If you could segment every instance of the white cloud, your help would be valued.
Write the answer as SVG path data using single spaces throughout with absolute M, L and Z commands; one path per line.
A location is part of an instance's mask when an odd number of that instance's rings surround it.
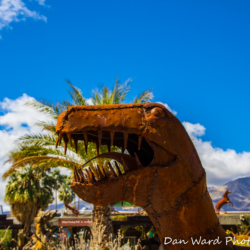
M 134 80 L 131 78 L 127 78 L 129 79 L 125 80 L 124 85 L 128 85 L 130 81 L 131 82 Z
M 188 133 L 191 138 L 191 139 L 195 139 L 196 137 L 204 135 L 205 133 L 206 128 L 198 123 L 199 124 L 192 124 L 188 122 L 183 122 L 183 124 L 185 128 L 188 132 Z
M 48 20 L 47 19 L 44 15 L 40 15 L 37 11 L 33 11 L 27 8 L 22 0 L 1 0 L 0 3 L 0 30 L 4 28 L 5 27 L 9 27 L 10 23 L 13 22 L 17 22 L 26 20 L 26 18 L 32 18 L 36 20 L 42 20 L 46 22 Z M 44 5 L 45 0 L 37 0 L 40 5 Z
M 45 5 L 45 0 L 35 0 L 41 5 Z
M 2 174 L 11 166 L 8 164 L 2 165 L 7 160 L 6 156 L 8 152 L 14 148 L 14 141 L 21 136 L 29 132 L 34 133 L 40 132 L 40 128 L 33 125 L 38 121 L 45 121 L 49 119 L 46 115 L 43 115 L 30 107 L 25 106 L 24 104 L 29 101 L 34 101 L 35 99 L 24 94 L 15 100 L 13 100 L 6 98 L 0 103 L 0 136 L 1 140 L 0 147 L 0 189 L 5 190 L 6 181 L 2 181 L 1 178 Z M 0 204 L 3 204 L 4 192 L 0 192 Z M 3 208 L 9 210 L 9 206 L 6 203 Z
M 93 103 L 92 98 L 88 98 L 87 97 L 86 102 L 88 105 L 93 105 Z
M 170 112 L 176 116 L 177 114 L 177 112 L 176 111 L 171 109 L 167 103 L 157 102 L 158 103 L 164 105 Z
M 222 185 L 231 180 L 241 177 L 250 175 L 250 152 L 246 152 L 238 153 L 232 149 L 223 150 L 223 149 L 212 146 L 211 141 L 204 141 L 199 137 L 205 134 L 205 127 L 199 124 L 192 124 L 188 122 L 183 122 L 183 124 L 191 138 L 196 148 L 199 155 L 204 168 L 205 168 L 207 175 L 207 182 L 209 186 L 214 185 Z

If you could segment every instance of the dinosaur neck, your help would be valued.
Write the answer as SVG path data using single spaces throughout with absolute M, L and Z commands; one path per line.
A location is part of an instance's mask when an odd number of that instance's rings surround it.
M 203 249 L 205 250 L 210 249 L 217 250 L 234 249 L 231 243 L 226 243 L 225 237 L 227 237 L 226 233 L 219 223 L 217 216 L 216 216 L 212 202 L 206 187 L 206 177 L 204 173 L 199 183 L 197 183 L 183 195 L 179 198 L 177 203 L 167 211 L 162 210 L 155 204 L 149 205 L 144 208 L 147 212 L 149 217 L 156 228 L 163 247 L 165 249 Z M 219 243 L 214 245 L 213 243 L 201 245 L 201 243 L 193 245 L 192 239 L 203 240 L 214 240 L 219 238 Z M 155 195 L 159 199 L 168 201 L 163 196 L 161 192 L 155 193 Z M 183 240 L 188 244 L 180 243 L 182 244 L 172 244 L 174 240 L 180 241 Z M 170 242 L 170 237 L 172 239 L 172 243 L 164 245 L 164 241 Z M 166 207 L 163 203 L 161 207 Z

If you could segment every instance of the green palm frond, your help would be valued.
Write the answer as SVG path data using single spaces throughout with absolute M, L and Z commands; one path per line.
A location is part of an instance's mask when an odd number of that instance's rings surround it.
M 27 157 L 14 163 L 2 176 L 3 180 L 4 180 L 8 177 L 14 172 L 18 169 L 23 167 L 27 165 L 28 164 L 32 164 L 32 168 L 39 168 L 43 167 L 46 169 L 56 167 L 63 167 L 68 169 L 73 170 L 74 167 L 80 168 L 83 166 L 79 162 L 64 158 L 60 157 L 52 156 L 34 156 L 30 157 Z
M 57 119 L 59 112 L 60 114 L 59 110 L 55 110 L 57 109 L 51 106 L 53 105 L 47 102 L 42 103 L 44 102 L 43 101 L 39 102 L 38 101 L 34 101 L 32 102 L 28 102 L 25 104 L 26 106 L 34 108 L 36 110 L 37 110 L 42 113 L 45 114 L 54 119 Z
M 61 105 L 65 108 L 69 107 L 70 106 L 74 106 L 74 103 L 71 102 L 66 100 L 63 100 L 61 103 Z
M 56 132 L 56 120 L 55 122 L 49 121 L 51 122 L 40 121 L 36 123 L 35 122 L 35 126 L 41 127 L 42 129 L 42 131 L 48 131 L 54 133 Z
M 114 86 L 113 90 L 108 90 L 110 89 L 106 86 L 103 86 L 98 89 L 94 90 L 92 94 L 92 98 L 91 98 L 94 105 L 117 104 L 118 104 L 122 103 L 125 99 L 130 89 L 130 86 L 132 85 L 129 84 L 130 80 L 131 79 L 129 79 L 122 84 L 119 83 L 119 79 L 117 78 L 115 83 Z
M 38 133 L 36 134 L 26 134 L 17 139 L 15 142 L 18 145 L 27 145 L 25 146 L 31 145 L 29 146 L 36 145 L 42 145 L 44 146 L 55 145 L 56 141 L 56 135 L 52 135 L 43 133 Z
M 45 147 L 38 145 L 34 145 L 32 146 L 21 146 L 8 153 L 8 160 L 3 164 L 10 163 L 14 164 L 13 163 L 18 161 L 27 157 L 36 156 L 44 156 L 50 154 L 63 156 L 63 153 L 59 150 L 53 148 Z
M 72 84 L 70 81 L 66 80 L 66 81 L 69 85 L 71 87 L 71 91 L 67 91 L 70 95 L 74 103 L 74 105 L 87 105 L 86 100 L 83 96 L 81 90 L 74 86 Z
M 102 101 L 101 97 L 98 92 L 98 90 L 94 90 L 92 94 L 92 95 L 91 99 L 93 104 L 96 105 L 100 105 L 98 104 L 103 102 Z
M 153 98 L 153 94 L 152 90 L 146 90 L 148 91 L 143 91 L 141 95 L 136 96 L 133 103 L 145 103 L 151 101 Z
M 52 109 L 53 109 L 57 116 L 61 113 L 66 109 L 67 109 L 68 106 L 73 106 L 71 105 L 73 104 L 68 101 L 63 100 L 62 102 L 58 102 L 52 103 L 49 101 L 41 100 L 40 103 L 47 107 L 48 107 Z
M 128 83 L 132 80 L 129 79 L 122 84 L 119 83 L 119 79 L 117 77 L 114 88 L 112 92 L 112 104 L 118 104 L 123 103 L 131 87 L 131 84 Z

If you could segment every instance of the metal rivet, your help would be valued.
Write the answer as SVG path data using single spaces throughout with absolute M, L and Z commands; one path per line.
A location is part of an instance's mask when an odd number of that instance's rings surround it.
M 151 197 L 147 197 L 150 199 L 151 199 Z
M 153 180 L 152 184 L 154 185 L 155 183 Z
M 156 177 L 158 175 L 156 171 L 154 174 Z
M 126 181 L 126 185 L 127 184 L 130 182 Z
M 151 207 L 152 207 L 152 204 L 148 205 Z

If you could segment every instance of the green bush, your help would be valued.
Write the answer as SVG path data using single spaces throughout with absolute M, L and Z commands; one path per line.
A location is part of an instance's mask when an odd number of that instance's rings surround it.
M 127 220 L 127 215 L 114 215 L 116 216 L 112 216 L 111 219 L 114 220 L 123 221 Z
M 12 230 L 8 230 L 8 231 L 5 238 L 1 244 L 1 246 L 7 250 L 10 250 L 12 235 Z M 2 238 L 3 238 L 6 231 L 7 230 L 0 230 L 0 242 Z

